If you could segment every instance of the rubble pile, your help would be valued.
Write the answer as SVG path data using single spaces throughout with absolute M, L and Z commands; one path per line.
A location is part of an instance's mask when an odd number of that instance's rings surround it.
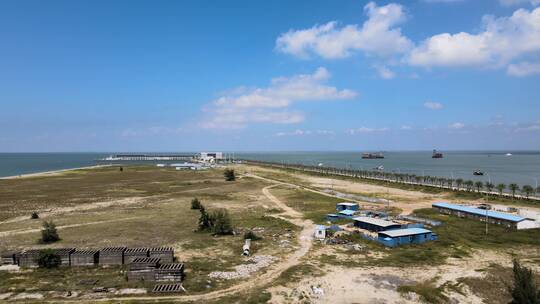
M 209 277 L 217 279 L 223 279 L 228 280 L 232 279 L 247 278 L 253 273 L 263 268 L 268 266 L 278 258 L 266 255 L 256 255 L 245 260 L 251 262 L 251 263 L 239 265 L 235 267 L 235 271 L 227 272 L 218 271 L 210 273 Z

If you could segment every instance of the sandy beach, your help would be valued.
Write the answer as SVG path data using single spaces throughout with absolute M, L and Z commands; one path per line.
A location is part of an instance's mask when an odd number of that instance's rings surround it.
M 34 177 L 49 176 L 53 176 L 62 173 L 70 171 L 88 169 L 93 169 L 112 166 L 113 165 L 93 165 L 95 166 L 90 166 L 71 168 L 67 169 L 55 170 L 40 172 L 24 174 L 12 176 L 0 177 L 0 179 L 12 179 L 27 178 Z

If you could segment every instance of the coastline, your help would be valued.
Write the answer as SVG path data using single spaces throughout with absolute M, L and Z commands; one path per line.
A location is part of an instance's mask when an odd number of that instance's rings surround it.
M 114 165 L 107 164 L 105 165 L 95 165 L 91 166 L 77 167 L 73 168 L 56 170 L 46 171 L 41 172 L 29 173 L 18 175 L 2 177 L 0 177 L 0 180 L 5 179 L 11 179 L 28 178 L 35 177 L 50 176 L 70 171 L 78 170 L 93 169 L 112 166 Z

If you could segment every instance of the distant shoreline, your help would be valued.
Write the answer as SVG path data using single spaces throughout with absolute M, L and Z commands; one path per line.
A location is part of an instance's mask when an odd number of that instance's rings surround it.
M 53 175 L 60 173 L 77 170 L 92 169 L 93 169 L 112 166 L 112 165 L 107 164 L 105 165 L 98 165 L 79 167 L 72 168 L 66 169 L 55 170 L 45 171 L 41 172 L 29 173 L 18 175 L 2 177 L 0 177 L 0 179 L 15 179 L 24 178 L 37 177 Z

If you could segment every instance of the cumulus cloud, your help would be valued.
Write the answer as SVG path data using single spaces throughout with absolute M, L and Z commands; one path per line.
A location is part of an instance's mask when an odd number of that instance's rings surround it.
M 535 63 L 525 62 L 521 62 L 514 64 L 510 64 L 507 69 L 507 74 L 512 76 L 521 77 L 532 75 L 540 74 L 540 62 Z
M 379 76 L 380 78 L 388 80 L 388 79 L 392 79 L 395 77 L 395 73 L 391 70 L 385 66 L 377 65 L 373 67 L 376 69 Z
M 536 132 L 540 131 L 540 121 L 537 121 L 539 122 L 525 124 L 521 124 L 517 126 L 514 130 L 514 132 Z
M 460 122 L 455 122 L 457 123 L 454 123 L 450 125 L 449 126 L 450 129 L 463 129 L 465 126 L 466 125 Z
M 411 51 L 405 60 L 411 65 L 428 67 L 441 66 L 468 66 L 497 67 L 504 66 L 514 59 L 540 51 L 540 7 L 531 11 L 524 9 L 518 9 L 509 17 L 496 17 L 489 15 L 483 17 L 482 31 L 475 33 L 460 32 L 455 34 L 443 33 L 429 37 Z
M 336 134 L 332 131 L 328 130 L 317 130 L 313 131 L 309 130 L 305 130 L 297 129 L 297 130 L 290 132 L 279 132 L 274 135 L 278 137 L 291 136 L 296 136 L 315 135 L 332 135 Z
M 304 114 L 297 111 L 292 111 L 288 108 L 294 103 L 301 101 L 326 101 L 350 99 L 356 97 L 357 93 L 351 90 L 339 90 L 335 87 L 324 84 L 331 77 L 327 69 L 320 67 L 312 74 L 302 74 L 289 77 L 280 77 L 272 79 L 269 87 L 248 89 L 244 88 L 232 90 L 213 101 L 202 110 L 208 115 L 200 125 L 204 128 L 221 128 L 236 129 L 243 128 L 249 123 L 266 123 L 289 124 L 301 122 L 305 119 Z
M 442 103 L 430 101 L 428 101 L 424 103 L 424 107 L 433 110 L 438 110 L 443 108 L 444 107 Z
M 383 128 L 376 128 L 365 127 L 361 127 L 354 129 L 350 129 L 345 132 L 351 135 L 371 133 L 378 132 L 384 132 L 389 130 L 390 129 L 385 127 Z
M 540 5 L 540 0 L 499 0 L 499 3 L 503 6 L 513 6 L 517 5 L 526 4 L 528 3 L 535 6 Z
M 412 43 L 409 39 L 402 35 L 401 30 L 397 25 L 403 22 L 406 18 L 405 10 L 401 5 L 392 3 L 384 6 L 377 6 L 373 1 L 364 6 L 364 11 L 368 18 L 362 25 L 348 25 L 340 27 L 335 20 L 322 25 L 316 25 L 307 29 L 296 30 L 292 29 L 278 37 L 276 43 L 276 49 L 281 52 L 293 55 L 302 58 L 308 58 L 310 54 L 315 54 L 324 58 L 331 59 L 349 57 L 353 51 L 361 51 L 371 54 L 386 56 L 395 54 L 404 53 L 412 47 Z

